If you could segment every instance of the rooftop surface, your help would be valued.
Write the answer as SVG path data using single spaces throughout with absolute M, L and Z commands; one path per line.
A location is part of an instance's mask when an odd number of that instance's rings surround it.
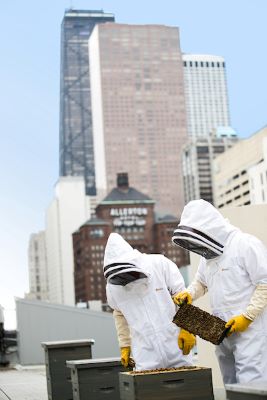
M 46 374 L 44 366 L 30 367 L 25 367 L 17 366 L 13 368 L 0 369 L 0 400 L 48 400 L 46 381 Z
M 46 381 L 46 377 L 45 366 L 40 366 L 24 367 L 17 365 L 12 368 L 0 369 L 0 400 L 48 400 Z M 214 391 L 215 396 L 215 400 L 226 400 L 225 392 L 223 388 L 215 388 Z

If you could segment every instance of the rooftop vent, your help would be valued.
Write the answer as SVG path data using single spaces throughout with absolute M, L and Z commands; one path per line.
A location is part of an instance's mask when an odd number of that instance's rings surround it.
M 117 187 L 120 189 L 127 189 L 129 188 L 128 173 L 118 173 L 117 176 Z

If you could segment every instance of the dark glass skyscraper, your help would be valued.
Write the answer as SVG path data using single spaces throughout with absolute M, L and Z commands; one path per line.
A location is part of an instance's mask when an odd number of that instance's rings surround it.
M 61 37 L 61 56 L 60 89 L 60 176 L 85 176 L 86 193 L 89 195 L 96 195 L 93 145 L 90 89 L 89 72 L 88 39 L 95 25 L 101 23 L 110 22 L 114 22 L 114 16 L 111 14 L 107 14 L 102 11 L 98 11 L 73 10 L 71 9 L 66 11 L 62 22 Z

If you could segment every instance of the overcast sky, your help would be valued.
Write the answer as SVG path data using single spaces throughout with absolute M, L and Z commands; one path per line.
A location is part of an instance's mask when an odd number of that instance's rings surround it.
M 167 0 L 163 1 L 141 0 L 112 0 L 108 1 L 64 0 L 2 0 L 0 12 L 0 38 L 1 72 L 0 76 L 1 144 L 0 171 L 1 175 L 0 218 L 1 223 L 0 238 L 1 242 L 0 261 L 0 302 L 8 311 L 14 308 L 13 296 L 21 297 L 28 288 L 27 250 L 29 235 L 44 228 L 44 212 L 53 195 L 53 187 L 58 177 L 59 107 L 60 25 L 66 8 L 101 9 L 115 14 L 116 22 L 134 24 L 162 24 L 180 27 L 181 47 L 183 52 L 221 55 L 225 58 L 227 71 L 231 120 L 233 126 L 241 137 L 248 137 L 266 124 L 267 86 L 267 53 L 266 49 L 267 27 L 266 21 L 267 7 L 267 0 Z M 13 328 L 14 322 L 6 312 L 6 326 Z

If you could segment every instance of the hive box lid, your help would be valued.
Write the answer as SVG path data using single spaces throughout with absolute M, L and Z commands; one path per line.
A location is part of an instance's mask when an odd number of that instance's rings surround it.
M 119 358 L 94 358 L 94 359 L 74 360 L 69 360 L 66 361 L 67 367 L 71 368 L 82 369 L 92 368 L 101 366 L 102 367 L 109 367 L 121 365 L 121 359 Z
M 225 385 L 226 391 L 238 392 L 241 393 L 248 393 L 260 395 L 267 395 L 267 381 L 257 381 L 253 382 L 244 384 L 227 384 Z
M 75 346 L 77 347 L 87 345 L 92 345 L 96 342 L 95 341 L 94 339 L 81 339 L 79 340 L 71 340 L 57 341 L 43 342 L 41 343 L 42 347 L 47 348 L 58 348 L 62 347 L 66 348 L 67 347 L 71 347 Z

